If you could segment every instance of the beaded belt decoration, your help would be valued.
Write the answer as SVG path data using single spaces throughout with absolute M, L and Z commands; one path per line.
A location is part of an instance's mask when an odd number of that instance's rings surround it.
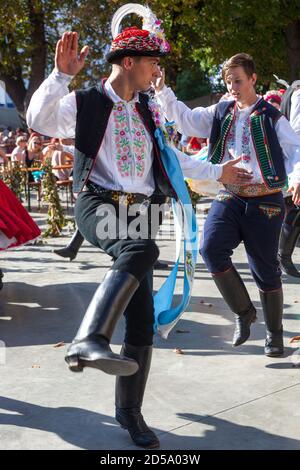
M 261 212 L 270 219 L 273 217 L 278 216 L 280 215 L 282 210 L 281 207 L 274 206 L 261 204 L 259 206 L 260 213 Z
M 114 202 L 117 203 L 122 204 L 127 206 L 135 204 L 145 204 L 149 205 L 151 200 L 152 199 L 145 195 L 138 193 L 126 193 L 121 191 L 115 190 L 109 190 L 101 187 L 96 184 L 89 181 L 86 185 L 87 189 L 92 192 L 96 194 L 106 196 Z
M 228 184 L 224 185 L 227 190 L 239 196 L 246 197 L 254 197 L 267 195 L 276 193 L 281 191 L 281 189 L 270 189 L 266 187 L 263 183 L 261 184 L 256 184 L 239 185 L 235 184 Z
M 229 200 L 233 198 L 234 196 L 233 194 L 227 193 L 223 191 L 221 191 L 217 194 L 216 199 L 217 201 L 221 202 Z

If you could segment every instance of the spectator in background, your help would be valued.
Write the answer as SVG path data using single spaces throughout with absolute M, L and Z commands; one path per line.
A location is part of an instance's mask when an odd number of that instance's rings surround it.
M 25 162 L 26 154 L 27 140 L 25 136 L 18 136 L 16 140 L 16 146 L 12 152 L 11 157 L 11 161 L 14 162 L 18 162 L 22 164 L 26 163 Z
M 19 128 L 17 128 L 15 132 L 16 137 L 23 136 L 27 133 L 23 130 L 25 129 Z
M 53 138 L 50 143 L 43 151 L 43 159 L 50 159 L 53 167 L 58 166 L 62 166 L 70 164 L 73 160 L 74 150 L 74 143 L 73 139 L 57 139 Z M 70 177 L 73 168 L 61 168 L 59 169 L 53 169 L 53 174 L 56 176 L 57 180 L 68 180 Z
M 34 162 L 41 162 L 43 157 L 42 150 L 42 142 L 41 138 L 38 134 L 34 133 L 33 132 L 30 136 L 28 143 L 27 148 L 25 151 L 25 163 L 27 168 L 31 168 L 33 166 Z M 29 171 L 28 178 L 28 182 L 34 182 L 34 180 L 33 175 Z
M 300 205 L 294 205 L 290 192 L 284 192 L 285 210 L 285 218 L 282 226 L 279 244 L 279 251 L 278 256 L 281 269 L 287 274 L 294 277 L 300 277 L 300 273 L 297 269 L 292 260 L 292 256 L 296 245 L 300 235 Z M 297 135 L 300 136 L 300 80 L 296 80 L 292 84 L 284 93 L 281 104 L 281 112 L 290 122 L 291 126 Z
M 7 154 L 11 154 L 14 148 L 16 143 L 16 139 L 15 134 L 13 131 L 9 131 L 6 142 L 6 152 Z
M 280 91 L 276 90 L 269 90 L 264 96 L 265 101 L 269 102 L 272 105 L 277 109 L 280 110 L 281 103 L 282 99 L 282 95 Z
M 8 162 L 8 158 L 7 158 L 5 153 L 0 147 L 0 164 L 2 165 L 6 165 Z
M 207 145 L 207 139 L 205 138 L 191 137 L 186 149 L 187 153 L 191 154 L 195 154 L 199 152 L 201 149 Z
M 180 142 L 180 149 L 182 152 L 186 152 L 186 149 L 188 144 L 191 137 L 190 136 L 182 135 Z

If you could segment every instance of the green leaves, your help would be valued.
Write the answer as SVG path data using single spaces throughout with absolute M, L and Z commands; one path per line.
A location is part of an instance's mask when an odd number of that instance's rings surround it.
M 165 60 L 168 84 L 182 88 L 182 83 L 191 71 L 199 68 L 199 79 L 204 80 L 200 88 L 207 85 L 207 73 L 212 73 L 229 57 L 238 52 L 248 52 L 254 57 L 261 80 L 272 80 L 273 73 L 288 79 L 300 72 L 300 15 L 299 0 L 219 0 L 149 0 L 148 4 L 162 21 L 166 34 L 171 44 L 172 54 Z M 0 78 L 7 83 L 8 77 L 15 77 L 17 83 L 23 82 L 31 92 L 53 68 L 55 45 L 61 34 L 68 29 L 78 31 L 80 49 L 84 45 L 91 46 L 86 66 L 71 84 L 75 87 L 91 84 L 109 73 L 110 67 L 104 60 L 111 41 L 110 22 L 113 14 L 118 7 L 128 2 L 128 0 L 103 0 L 99 2 L 92 0 L 0 0 Z M 36 63 L 43 53 L 46 57 L 46 70 L 41 71 L 41 66 L 36 68 Z M 141 24 L 140 19 L 132 15 L 123 25 Z M 190 92 L 194 89 L 195 97 L 201 91 L 193 81 Z M 44 32 L 45 38 L 38 40 L 37 29 Z M 299 28 L 294 27 L 294 35 L 289 35 L 291 28 L 299 23 Z M 14 88 L 14 96 L 18 95 L 18 89 Z M 23 94 L 17 101 L 23 100 Z M 27 94 L 26 101 L 31 97 Z

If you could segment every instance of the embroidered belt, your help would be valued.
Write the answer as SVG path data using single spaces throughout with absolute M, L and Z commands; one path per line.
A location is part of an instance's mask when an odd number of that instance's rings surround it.
M 151 203 L 151 198 L 139 193 L 128 193 L 117 190 L 111 190 L 103 188 L 96 184 L 90 181 L 86 182 L 86 188 L 90 191 L 96 194 L 105 196 L 109 198 L 114 202 L 128 206 L 135 204 L 142 204 L 147 206 Z
M 227 190 L 239 196 L 246 197 L 255 197 L 267 195 L 276 193 L 281 192 L 281 189 L 270 189 L 266 187 L 263 183 L 259 183 L 257 184 L 250 184 L 242 185 L 232 184 L 228 184 L 224 185 Z

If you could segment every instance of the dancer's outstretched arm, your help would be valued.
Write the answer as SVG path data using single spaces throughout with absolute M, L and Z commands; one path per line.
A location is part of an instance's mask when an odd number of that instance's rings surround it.
M 53 136 L 60 138 L 71 138 L 75 136 L 76 111 L 77 113 L 75 93 L 69 93 L 68 86 L 72 79 L 84 66 L 85 60 L 88 53 L 88 47 L 84 46 L 78 55 L 78 36 L 76 32 L 65 32 L 57 44 L 55 58 L 55 68 L 48 78 L 44 81 L 32 96 L 27 112 L 27 121 L 28 127 L 44 135 Z
M 209 179 L 218 181 L 222 183 L 233 184 L 246 184 L 251 182 L 253 175 L 244 169 L 236 166 L 241 160 L 241 157 L 227 162 L 223 164 L 213 164 L 208 161 L 197 159 L 197 156 L 192 156 L 185 154 L 177 149 L 173 148 L 176 154 L 185 177 L 198 180 L 204 180 Z
M 158 78 L 155 84 L 156 98 L 163 109 L 166 116 L 169 121 L 175 121 L 179 132 L 185 135 L 204 138 L 208 138 L 210 135 L 216 104 L 205 108 L 199 107 L 191 109 L 182 102 L 178 100 L 171 88 L 165 87 L 165 74 L 163 69 L 162 69 L 160 78 Z

